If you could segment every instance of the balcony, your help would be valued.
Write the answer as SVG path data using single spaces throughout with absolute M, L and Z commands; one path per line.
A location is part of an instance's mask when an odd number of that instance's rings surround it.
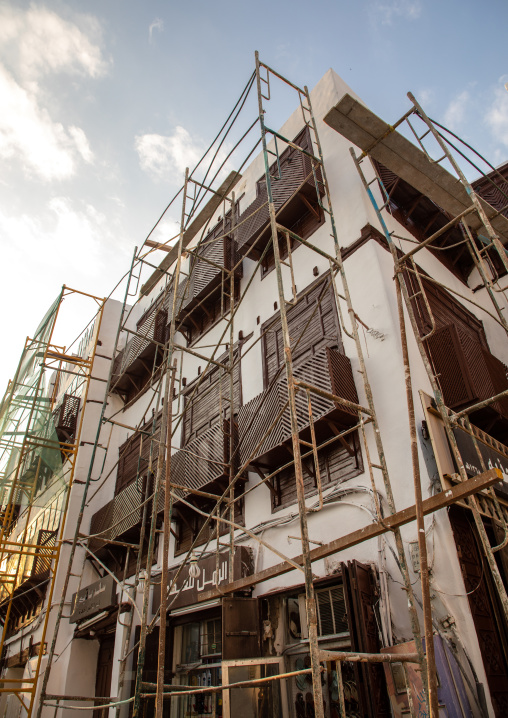
M 197 249 L 197 256 L 193 264 L 188 282 L 188 287 L 183 298 L 181 310 L 189 311 L 202 300 L 211 301 L 214 291 L 228 278 L 227 272 L 236 265 L 239 259 L 236 249 L 236 244 L 230 237 L 223 237 L 210 244 L 205 243 L 211 240 L 208 236 L 204 241 L 204 247 Z M 235 278 L 240 278 L 242 273 L 241 264 L 235 272 Z M 229 281 L 226 287 L 229 291 Z
M 460 327 L 450 324 L 436 330 L 432 336 L 425 341 L 443 396 L 444 404 L 451 409 L 460 410 L 468 405 L 482 401 L 508 389 L 508 367 L 488 351 Z M 507 444 L 508 432 L 508 398 L 505 398 L 469 415 L 474 424 L 501 441 Z
M 238 292 L 239 282 L 242 276 L 242 266 L 236 243 L 231 237 L 223 236 L 230 226 L 230 220 L 228 216 L 226 226 L 222 221 L 207 235 L 193 257 L 189 277 L 180 282 L 177 301 L 177 320 L 180 328 L 189 342 L 202 333 L 227 311 L 229 306 L 230 280 L 229 271 L 234 267 L 235 292 Z M 167 300 L 168 308 L 168 315 L 170 315 L 173 296 L 171 291 Z
M 72 443 L 76 433 L 77 425 L 77 421 L 80 405 L 80 398 L 70 394 L 65 394 L 60 405 L 53 413 L 56 431 L 59 441 L 63 443 Z
M 239 409 L 238 416 L 238 431 L 240 439 L 239 459 L 241 465 L 250 461 L 260 467 L 273 468 L 287 463 L 292 439 L 289 406 L 284 410 L 280 419 L 263 440 L 271 424 L 281 411 L 288 398 L 287 381 L 284 373 L 272 386 Z M 359 403 L 353 377 L 350 360 L 344 355 L 326 346 L 294 369 L 295 378 L 305 381 L 325 391 L 352 402 Z M 356 425 L 358 419 L 356 412 L 328 399 L 312 394 L 311 398 L 316 440 L 318 444 L 334 435 L 337 430 Z M 300 439 L 311 441 L 307 396 L 305 391 L 300 391 L 296 396 L 296 405 Z
M 174 484 L 192 489 L 212 489 L 224 490 L 230 474 L 226 464 L 229 452 L 229 422 L 224 422 L 224 431 L 218 423 L 173 454 L 171 461 L 171 480 Z M 140 477 L 115 494 L 113 499 L 106 504 L 93 515 L 90 527 L 90 535 L 101 533 L 101 538 L 107 541 L 119 540 L 134 541 L 139 540 L 139 532 L 143 510 L 141 505 L 153 491 L 153 477 L 148 486 L 146 481 Z M 106 544 L 103 540 L 91 539 L 90 544 L 91 551 L 97 551 Z M 164 506 L 164 489 L 159 496 L 157 513 L 162 514 Z M 190 492 L 180 489 L 175 489 L 175 494 L 183 498 Z M 148 504 L 148 523 L 151 515 L 151 504 Z
M 22 615 L 38 596 L 45 591 L 45 587 L 34 590 L 33 596 L 28 595 L 25 600 L 24 595 L 28 590 L 41 584 L 49 577 L 52 560 L 55 556 L 55 551 L 57 536 L 57 531 L 41 529 L 37 534 L 34 543 L 38 548 L 27 548 L 23 550 L 20 544 L 21 554 L 12 554 L 7 561 L 5 572 L 2 572 L 5 577 L 15 576 L 15 582 L 8 581 L 0 590 L 0 602 L 5 602 L 9 595 L 13 592 L 13 609 L 15 615 Z M 0 609 L 0 617 L 5 611 L 7 606 L 3 605 Z
M 142 518 L 143 509 L 142 504 L 149 495 L 146 490 L 146 482 L 140 477 L 116 494 L 113 499 L 100 508 L 92 517 L 90 527 L 90 535 L 101 534 L 101 539 L 90 539 L 90 550 L 97 552 L 106 545 L 104 541 L 113 541 L 121 537 L 127 541 L 139 539 L 139 529 Z M 148 517 L 151 513 L 151 506 L 149 505 Z M 137 528 L 137 535 L 132 531 Z
M 136 394 L 143 389 L 158 361 L 162 361 L 162 352 L 153 341 L 164 344 L 166 339 L 167 323 L 167 310 L 156 302 L 150 307 L 137 324 L 136 335 L 130 338 L 114 360 L 111 390 L 128 398 Z
M 274 163 L 270 169 L 272 192 L 278 222 L 289 229 L 293 228 L 296 233 L 305 238 L 299 226 L 302 222 L 302 218 L 310 212 L 319 212 L 318 198 L 323 196 L 325 191 L 320 169 L 316 167 L 314 175 L 311 159 L 298 150 L 288 147 L 280 156 L 278 164 Z M 234 235 L 238 245 L 239 255 L 257 259 L 271 238 L 271 233 L 266 184 L 263 176 L 258 182 L 258 194 L 253 203 L 247 207 L 238 219 L 239 226 Z M 313 153 L 309 132 L 305 130 L 295 138 L 294 143 L 308 152 Z

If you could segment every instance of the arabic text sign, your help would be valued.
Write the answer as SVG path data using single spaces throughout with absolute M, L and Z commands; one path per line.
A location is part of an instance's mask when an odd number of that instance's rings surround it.
M 233 576 L 229 579 L 229 551 L 219 553 L 219 573 L 217 582 L 217 574 L 216 555 L 211 555 L 197 562 L 201 573 L 197 578 L 190 577 L 188 565 L 185 566 L 172 589 L 168 601 L 168 610 L 190 605 L 198 602 L 198 596 L 202 591 L 213 589 L 216 585 L 220 585 L 252 574 L 252 553 L 247 547 L 237 547 L 235 552 L 233 570 Z M 152 611 L 156 612 L 160 605 L 160 584 L 155 584 L 153 596 Z M 170 583 L 177 570 L 172 570 L 169 577 Z
M 465 431 L 456 427 L 453 431 L 468 476 L 473 476 L 482 473 L 483 469 L 471 436 Z M 508 496 L 508 458 L 490 446 L 479 440 L 477 442 L 482 455 L 483 460 L 487 470 L 494 468 L 500 469 L 503 475 L 503 482 L 496 485 L 496 490 Z
M 116 592 L 115 583 L 112 576 L 108 576 L 82 589 L 73 595 L 72 600 L 72 609 L 70 619 L 70 623 L 75 623 L 102 611 L 116 604 Z

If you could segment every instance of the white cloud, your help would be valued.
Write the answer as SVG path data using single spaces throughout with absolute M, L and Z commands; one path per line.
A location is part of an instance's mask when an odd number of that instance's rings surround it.
M 116 229 L 109 225 L 105 216 L 92 205 L 81 202 L 77 203 L 64 196 L 58 196 L 50 199 L 44 212 L 34 215 L 26 213 L 13 216 L 0 210 L 0 235 L 5 240 L 2 250 L 6 261 L 2 263 L 5 282 L 15 284 L 18 280 L 8 272 L 8 266 L 25 267 L 23 277 L 29 287 L 38 282 L 31 282 L 30 274 L 38 275 L 47 271 L 51 277 L 51 284 L 55 286 L 55 271 L 67 274 L 69 283 L 81 280 L 89 284 L 91 279 L 103 271 L 109 275 L 110 269 L 108 255 L 119 250 Z M 37 260 L 27 264 L 27 257 Z M 55 257 L 59 257 L 59 263 L 55 262 Z
M 161 244 L 169 243 L 171 244 L 176 242 L 178 238 L 180 230 L 180 221 L 172 217 L 165 217 L 157 226 L 150 236 L 150 239 Z
M 159 30 L 157 31 L 162 32 L 164 29 L 164 23 L 162 19 L 158 18 L 157 18 L 150 24 L 149 29 L 149 40 L 150 44 L 152 42 L 153 32 L 155 30 Z
M 494 92 L 494 97 L 487 110 L 485 117 L 485 122 L 490 129 L 496 141 L 508 147 L 508 93 L 504 87 L 497 87 Z
M 0 104 L 2 108 L 0 115 L 0 158 L 18 162 L 27 174 L 36 175 L 47 181 L 66 179 L 74 174 L 76 167 L 76 158 L 78 154 L 87 162 L 94 160 L 85 133 L 79 127 L 70 127 L 67 131 L 61 123 L 53 121 L 46 109 L 40 106 L 35 96 L 21 87 L 7 71 L 0 66 Z
M 61 72 L 84 75 L 95 78 L 104 74 L 107 67 L 99 46 L 95 43 L 75 24 L 66 20 L 47 8 L 33 4 L 25 11 L 7 4 L 0 6 L 0 42 L 4 53 L 8 53 L 10 60 L 16 67 L 23 79 L 33 81 L 42 76 L 50 73 Z M 96 20 L 90 16 L 80 16 L 80 24 L 88 29 L 90 35 L 98 39 L 101 31 Z
M 450 129 L 455 131 L 459 129 L 465 117 L 468 104 L 469 104 L 470 96 L 469 92 L 465 90 L 454 97 L 450 102 L 444 114 L 444 124 Z
M 0 207 L 0 241 L 2 248 L 2 261 L 0 265 L 0 283 L 2 295 L 12 310 L 4 313 L 4 330 L 12 350 L 12 363 L 0 363 L 0 391 L 14 371 L 16 352 L 21 351 L 26 335 L 34 330 L 39 320 L 56 296 L 62 284 L 100 296 L 106 296 L 127 265 L 132 248 L 124 239 L 126 232 L 120 221 L 121 214 L 108 218 L 94 206 L 83 202 L 76 202 L 65 196 L 58 196 L 51 199 L 39 213 L 31 213 L 30 206 L 24 214 L 14 215 Z M 86 306 L 81 316 L 69 299 L 72 315 L 64 314 L 59 323 L 60 331 L 65 331 L 60 343 L 71 341 L 93 315 L 93 307 Z
M 86 163 L 91 164 L 94 160 L 94 156 L 92 152 L 87 138 L 84 132 L 81 128 L 74 126 L 69 126 L 69 133 L 74 142 L 76 149 Z
M 424 110 L 434 104 L 435 94 L 433 88 L 424 88 L 415 93 L 416 98 Z
M 48 88 L 55 75 L 60 73 L 96 78 L 104 74 L 107 66 L 98 43 L 101 29 L 94 17 L 83 15 L 79 17 L 80 27 L 44 7 L 32 4 L 25 11 L 6 3 L 0 5 L 0 60 L 0 102 L 2 109 L 0 116 L 0 157 L 20 166 L 25 173 L 32 177 L 36 176 L 47 181 L 63 180 L 75 175 L 79 159 L 91 165 L 95 159 L 84 130 L 74 124 L 67 127 L 53 116 L 56 110 L 50 111 Z
M 388 2 L 378 1 L 373 6 L 373 10 L 374 14 L 382 24 L 391 25 L 394 20 L 398 18 L 410 20 L 415 20 L 420 17 L 422 10 L 422 5 L 420 0 L 392 0 Z
M 154 178 L 178 183 L 182 181 L 186 167 L 192 168 L 202 156 L 202 146 L 200 142 L 194 141 L 188 131 L 181 126 L 177 126 L 172 136 L 165 136 L 157 134 L 148 134 L 140 135 L 135 138 L 135 148 L 138 154 L 141 168 Z

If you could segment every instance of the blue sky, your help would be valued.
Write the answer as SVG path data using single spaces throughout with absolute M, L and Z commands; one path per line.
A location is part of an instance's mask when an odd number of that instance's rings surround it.
M 135 244 L 139 246 L 182 181 L 184 170 L 208 144 L 236 101 L 254 68 L 254 50 L 259 50 L 263 60 L 300 85 L 312 86 L 332 66 L 378 115 L 392 123 L 410 107 L 405 93 L 411 89 L 431 116 L 449 126 L 497 165 L 508 158 L 508 58 L 506 50 L 508 6 L 505 0 L 440 0 L 343 0 L 230 2 L 105 0 L 34 2 L 0 0 L 0 249 L 0 297 L 3 308 L 4 347 L 0 359 L 0 393 L 13 373 L 25 338 L 30 333 L 63 284 L 105 296 L 128 267 Z M 294 98 L 281 94 L 272 125 L 282 122 L 294 108 Z M 246 122 L 256 115 L 255 101 L 246 105 Z M 158 235 L 164 238 L 171 228 L 168 222 Z M 85 310 L 79 311 L 77 324 L 85 319 Z

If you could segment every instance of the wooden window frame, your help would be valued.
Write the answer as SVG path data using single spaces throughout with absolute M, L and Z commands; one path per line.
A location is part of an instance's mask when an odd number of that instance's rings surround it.
M 327 338 L 323 331 L 323 346 L 337 347 L 339 352 L 343 353 L 343 347 L 337 309 L 333 290 L 331 274 L 327 272 L 324 276 L 318 278 L 297 295 L 297 304 L 287 310 L 288 323 L 292 322 L 292 317 L 306 295 L 310 294 L 322 284 L 322 289 L 318 294 L 316 300 L 319 304 L 317 313 L 323 326 L 322 312 L 323 302 L 322 292 L 328 294 L 333 317 L 333 321 L 337 336 Z M 262 338 L 261 342 L 263 362 L 263 385 L 264 391 L 268 388 L 273 378 L 269 376 L 267 364 L 267 332 L 281 332 L 280 312 L 276 311 L 261 327 Z M 297 366 L 300 362 L 305 360 L 305 343 L 300 341 L 298 347 L 292 353 L 293 366 Z M 300 336 L 293 338 L 293 346 L 299 338 Z M 279 362 L 278 369 L 283 365 Z M 305 339 L 305 330 L 302 337 Z
M 337 441 L 317 453 L 320 460 L 320 472 L 323 490 L 343 481 L 347 481 L 364 472 L 363 459 L 358 434 L 355 430 L 345 439 L 354 453 L 352 453 Z M 274 475 L 273 481 L 274 490 L 271 494 L 272 514 L 282 510 L 296 503 L 296 499 L 293 493 L 289 491 L 289 487 L 294 485 L 294 467 L 290 467 Z M 314 459 L 310 457 L 302 461 L 305 497 L 309 498 L 318 494 L 317 484 L 312 474 L 314 467 Z M 357 466 L 350 471 L 346 479 L 341 476 L 341 472 L 337 471 L 337 475 L 334 479 L 330 465 L 333 456 L 342 454 L 346 462 L 348 452 Z M 281 486 L 283 476 L 285 480 L 285 487 Z M 288 460 L 291 458 L 288 450 Z M 323 472 L 322 461 L 325 465 Z

